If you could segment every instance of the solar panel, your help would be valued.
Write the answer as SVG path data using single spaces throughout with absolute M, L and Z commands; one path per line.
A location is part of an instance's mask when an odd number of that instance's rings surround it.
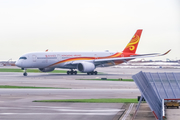
M 157 119 L 161 120 L 162 118 L 162 99 L 180 99 L 180 73 L 158 73 L 142 72 L 142 71 L 132 76 L 133 79 L 141 92 L 141 93 L 149 105 L 151 110 L 154 114 Z

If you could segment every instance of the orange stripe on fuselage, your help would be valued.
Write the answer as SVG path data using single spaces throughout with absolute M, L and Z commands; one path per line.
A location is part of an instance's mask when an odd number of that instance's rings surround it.
M 49 67 L 59 64 L 66 62 L 68 62 L 78 60 L 92 60 L 96 58 L 92 57 L 79 57 L 77 58 L 71 58 L 64 60 L 60 61 L 49 66 Z
M 101 59 L 105 59 L 112 58 L 121 57 L 122 52 L 121 54 L 121 52 L 118 52 L 110 56 L 104 57 L 83 57 L 71 58 L 57 62 L 47 67 L 51 67 L 62 63 L 74 61 L 81 60 L 88 60 Z M 130 57 L 128 56 L 133 55 L 131 54 L 123 53 L 124 58 L 125 57 Z M 121 61 L 116 61 L 115 63 L 116 65 L 119 64 L 124 63 Z

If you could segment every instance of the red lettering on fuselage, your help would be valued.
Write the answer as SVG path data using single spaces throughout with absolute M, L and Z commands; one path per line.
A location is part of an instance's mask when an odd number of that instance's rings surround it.
M 56 55 L 44 55 L 47 57 L 56 57 Z
M 77 57 L 81 57 L 81 55 L 62 55 L 62 57 L 74 57 L 72 56 Z

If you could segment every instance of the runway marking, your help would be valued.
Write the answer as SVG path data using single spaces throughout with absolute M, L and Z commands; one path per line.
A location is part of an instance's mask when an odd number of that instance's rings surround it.
M 0 113 L 0 115 L 114 115 L 117 113 L 112 112 L 114 113 L 110 113 L 104 112 L 106 113 Z
M 48 108 L 48 110 L 65 112 L 81 112 L 85 113 L 88 112 L 89 114 L 94 112 L 98 113 L 96 112 L 108 113 L 109 111 L 109 113 L 113 112 L 124 111 L 124 109 L 102 109 L 104 108 L 95 109 L 91 110 L 93 109 L 80 109 L 79 111 L 78 107 L 76 110 L 75 108 L 73 109 L 70 107 L 57 107 L 41 106 L 28 106 L 24 107 L 0 107 L 1 110 L 5 109 L 9 109 L 14 110 L 12 109 L 20 110 L 24 109 L 29 110 L 32 110 L 31 109 L 26 109 L 28 108 L 32 108 L 33 111 L 33 109 L 38 109 L 47 110 L 43 108 Z M 17 113 L 0 113 L 1 114 L 19 114 Z M 36 113 L 39 114 L 41 113 Z M 57 114 L 56 112 L 55 114 Z M 65 114 L 64 112 L 63 114 Z
M 16 75 L 4 74 L 2 75 L 1 73 L 0 76 L 19 76 L 21 75 Z
M 63 108 L 72 108 L 70 107 L 55 107 L 51 106 L 53 107 L 49 106 L 25 106 L 28 107 L 32 107 L 45 108 L 58 108 L 56 109 Z
M 120 111 L 124 111 L 124 109 L 98 109 L 96 110 L 92 109 L 94 110 L 87 109 L 83 109 L 79 110 L 75 109 L 70 109 L 70 106 L 68 110 L 68 107 L 48 107 L 46 108 L 51 108 L 47 110 L 51 110 L 61 111 L 65 111 L 69 112 L 67 111 L 78 112 L 82 112 L 80 111 L 85 112 L 113 112 L 114 111 L 115 112 Z M 0 109 L 26 109 L 26 111 L 28 107 L 32 107 L 36 109 L 37 108 L 43 108 L 45 107 L 38 106 L 36 107 L 32 106 L 28 106 L 26 107 L 17 107 L 19 108 L 15 107 L 0 107 Z
M 41 106 L 27 106 L 25 107 L 0 107 L 0 109 L 27 109 L 29 107 L 29 108 L 42 109 L 46 108 L 55 109 L 63 109 L 72 108 L 70 107 L 55 107 Z
M 126 120 L 126 118 L 129 114 L 133 107 L 134 103 L 131 103 L 128 110 L 122 119 L 122 120 Z
M 99 110 L 80 110 L 66 109 L 61 109 L 57 111 L 68 111 L 77 112 L 75 111 L 79 112 L 82 111 L 83 112 L 87 112 L 85 111 L 90 112 L 108 112 L 112 111 L 116 112 L 120 111 L 124 111 L 124 109 L 113 109 Z

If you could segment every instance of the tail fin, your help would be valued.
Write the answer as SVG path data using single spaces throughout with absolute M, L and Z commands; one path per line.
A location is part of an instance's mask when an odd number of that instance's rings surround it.
M 140 30 L 137 30 L 130 42 L 128 43 L 126 47 L 123 51 L 123 52 L 128 53 L 135 53 L 140 39 L 142 31 L 142 29 L 138 29 Z

